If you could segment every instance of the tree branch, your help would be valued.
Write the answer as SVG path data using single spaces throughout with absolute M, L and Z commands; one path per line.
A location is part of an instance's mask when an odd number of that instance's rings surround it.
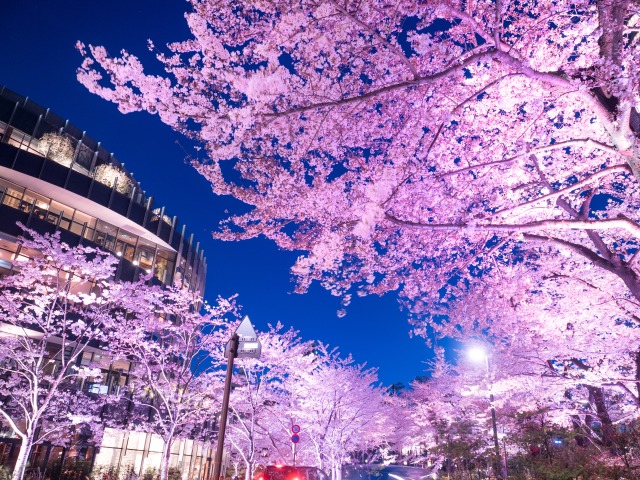
M 637 276 L 633 270 L 626 264 L 610 261 L 594 252 L 587 247 L 564 240 L 553 237 L 529 234 L 525 233 L 523 236 L 526 240 L 530 240 L 546 242 L 551 242 L 564 247 L 586 258 L 596 266 L 615 275 L 623 281 L 635 299 L 640 301 L 640 285 L 638 282 Z
M 412 87 L 415 87 L 428 84 L 437 80 L 444 79 L 457 72 L 458 70 L 482 60 L 492 58 L 496 55 L 495 51 L 485 51 L 473 55 L 462 61 L 458 61 L 444 70 L 432 75 L 422 76 L 416 79 L 401 82 L 385 86 L 371 91 L 361 95 L 312 104 L 287 110 L 281 112 L 265 113 L 261 114 L 265 118 L 272 118 L 285 117 L 312 110 L 316 110 L 324 108 L 340 106 L 371 99 L 383 94 Z
M 588 138 L 582 139 L 574 139 L 555 143 L 555 144 L 535 148 L 508 158 L 471 166 L 445 173 L 437 178 L 443 178 L 455 175 L 479 168 L 512 163 L 525 156 L 537 153 L 542 153 L 572 146 L 580 146 L 596 148 L 619 155 L 623 154 L 615 148 L 595 140 Z
M 332 1 L 333 6 L 342 14 L 366 30 L 391 51 L 395 53 L 399 57 L 401 62 L 409 69 L 414 79 L 419 79 L 420 77 L 418 72 L 403 52 L 389 42 L 372 27 L 364 22 L 358 19 L 353 15 L 349 13 L 347 9 L 339 5 L 334 1 Z
M 394 224 L 403 227 L 421 229 L 432 231 L 480 231 L 503 232 L 531 232 L 551 230 L 602 230 L 621 229 L 626 231 L 636 238 L 640 239 L 640 226 L 630 220 L 624 218 L 593 220 L 542 220 L 521 224 L 475 224 L 471 222 L 465 223 L 424 223 L 400 219 L 389 213 L 385 213 L 385 219 Z

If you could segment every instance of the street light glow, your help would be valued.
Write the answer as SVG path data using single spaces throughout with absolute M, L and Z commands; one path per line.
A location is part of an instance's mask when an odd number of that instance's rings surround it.
M 487 355 L 486 351 L 481 347 L 478 346 L 470 348 L 467 352 L 467 354 L 470 360 L 476 363 L 480 363 L 481 362 L 486 361 Z

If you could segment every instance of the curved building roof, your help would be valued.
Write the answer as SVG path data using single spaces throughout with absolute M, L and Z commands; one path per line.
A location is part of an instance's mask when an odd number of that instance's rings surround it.
M 0 232 L 10 236 L 17 236 L 20 232 L 15 222 L 19 220 L 38 231 L 59 231 L 66 243 L 92 242 L 123 258 L 117 275 L 124 280 L 131 280 L 141 273 L 153 273 L 152 279 L 165 284 L 179 282 L 191 289 L 204 292 L 206 272 L 206 258 L 191 234 L 187 237 L 184 226 L 179 225 L 176 217 L 169 217 L 164 208 L 158 208 L 153 205 L 153 198 L 147 196 L 130 172 L 110 153 L 84 132 L 47 109 L 4 87 L 0 87 Z M 0 267 L 11 261 L 3 258 L 0 251 Z

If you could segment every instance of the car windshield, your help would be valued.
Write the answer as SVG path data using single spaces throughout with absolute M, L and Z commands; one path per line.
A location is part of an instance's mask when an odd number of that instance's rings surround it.
M 348 465 L 343 468 L 343 480 L 425 480 L 433 478 L 433 474 L 431 469 L 426 469 L 408 466 L 386 465 Z
M 318 469 L 313 467 L 304 467 L 282 466 L 280 467 L 267 467 L 266 471 L 265 480 L 327 480 L 325 475 Z

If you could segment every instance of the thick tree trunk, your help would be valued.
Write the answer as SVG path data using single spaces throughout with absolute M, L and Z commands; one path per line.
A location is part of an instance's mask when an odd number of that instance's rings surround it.
M 15 467 L 12 474 L 12 480 L 23 480 L 29 457 L 29 455 L 33 446 L 33 434 L 28 434 L 22 441 L 20 447 Z
M 602 33 L 599 41 L 601 57 L 602 56 L 610 60 L 615 64 L 619 66 L 620 62 L 621 53 L 624 47 L 624 31 L 625 27 L 624 20 L 628 13 L 630 0 L 598 0 L 597 3 L 599 22 Z
M 342 471 L 341 466 L 339 463 L 338 465 L 334 465 L 332 468 L 332 479 L 335 480 L 342 480 Z
M 589 393 L 590 401 L 596 410 L 596 413 L 601 424 L 602 438 L 602 442 L 604 446 L 609 447 L 613 446 L 614 442 L 613 433 L 614 435 L 614 427 L 608 412 L 605 396 L 604 389 L 600 387 L 587 386 Z
M 637 351 L 635 355 L 635 362 L 636 370 L 635 375 L 636 385 L 636 389 L 638 393 L 638 399 L 640 399 L 640 351 Z

